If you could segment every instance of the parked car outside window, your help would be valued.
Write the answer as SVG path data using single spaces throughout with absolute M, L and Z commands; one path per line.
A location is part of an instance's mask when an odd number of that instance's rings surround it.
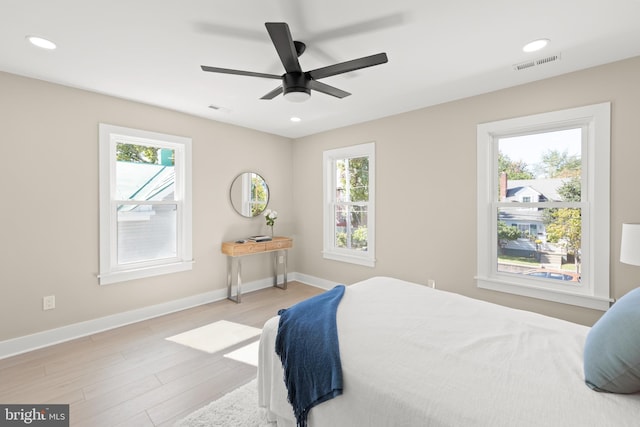
M 578 282 L 580 281 L 580 275 L 574 272 L 558 270 L 540 269 L 535 269 L 527 271 L 521 274 L 525 275 L 544 278 L 559 280 Z

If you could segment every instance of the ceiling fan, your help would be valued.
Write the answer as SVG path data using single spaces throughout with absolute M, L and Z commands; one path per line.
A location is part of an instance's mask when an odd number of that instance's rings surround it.
M 261 99 L 271 100 L 283 92 L 285 98 L 294 102 L 301 102 L 309 99 L 311 90 L 321 92 L 339 98 L 343 98 L 350 95 L 350 93 L 318 81 L 320 79 L 388 62 L 386 53 L 381 53 L 320 68 L 305 72 L 301 68 L 298 59 L 306 49 L 306 45 L 298 41 L 293 41 L 288 25 L 284 23 L 273 23 L 269 22 L 265 25 L 286 72 L 282 75 L 278 75 L 214 67 L 201 65 L 202 71 L 249 76 L 282 80 L 282 85 L 264 95 Z

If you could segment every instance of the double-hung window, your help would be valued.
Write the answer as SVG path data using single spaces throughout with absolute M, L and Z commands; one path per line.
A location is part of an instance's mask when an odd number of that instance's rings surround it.
M 609 307 L 609 191 L 610 129 L 610 103 L 588 106 L 482 124 L 477 126 L 478 233 L 477 237 L 478 287 L 596 309 L 605 310 Z
M 192 267 L 191 160 L 191 139 L 182 137 L 104 124 L 99 124 L 100 187 L 100 285 L 188 270 Z
M 374 200 L 375 188 L 375 143 L 368 143 L 354 146 L 325 151 L 323 156 L 324 174 L 324 245 L 323 252 L 324 258 L 374 267 L 375 263 L 375 232 L 374 228 L 375 208 Z

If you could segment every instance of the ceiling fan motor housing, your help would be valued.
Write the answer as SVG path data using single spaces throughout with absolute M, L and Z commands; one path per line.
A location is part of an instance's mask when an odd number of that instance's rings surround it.
M 309 78 L 305 73 L 301 72 L 292 72 L 284 74 L 282 78 L 284 95 L 293 92 L 302 92 L 310 94 L 310 89 L 308 84 Z

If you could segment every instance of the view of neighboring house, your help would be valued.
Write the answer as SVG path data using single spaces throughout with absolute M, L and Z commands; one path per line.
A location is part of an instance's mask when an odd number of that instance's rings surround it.
M 541 263 L 553 265 L 559 267 L 566 253 L 561 247 L 547 242 L 546 229 L 543 216 L 543 209 L 536 207 L 515 207 L 513 208 L 503 208 L 499 210 L 499 219 L 509 226 L 517 227 L 521 233 L 521 238 L 501 243 L 502 253 L 508 255 L 532 258 L 542 253 Z M 562 201 L 561 197 L 557 190 L 570 179 L 568 178 L 509 180 L 507 174 L 503 173 L 500 177 L 500 201 L 510 201 L 522 203 L 532 203 Z
M 126 161 L 118 161 L 116 167 L 116 191 L 119 202 L 118 209 L 118 258 L 120 263 L 127 263 L 138 262 L 153 259 L 157 257 L 171 257 L 176 255 L 175 242 L 176 238 L 175 213 L 175 169 L 172 158 L 173 152 L 169 150 L 159 150 L 158 161 L 154 163 Z

